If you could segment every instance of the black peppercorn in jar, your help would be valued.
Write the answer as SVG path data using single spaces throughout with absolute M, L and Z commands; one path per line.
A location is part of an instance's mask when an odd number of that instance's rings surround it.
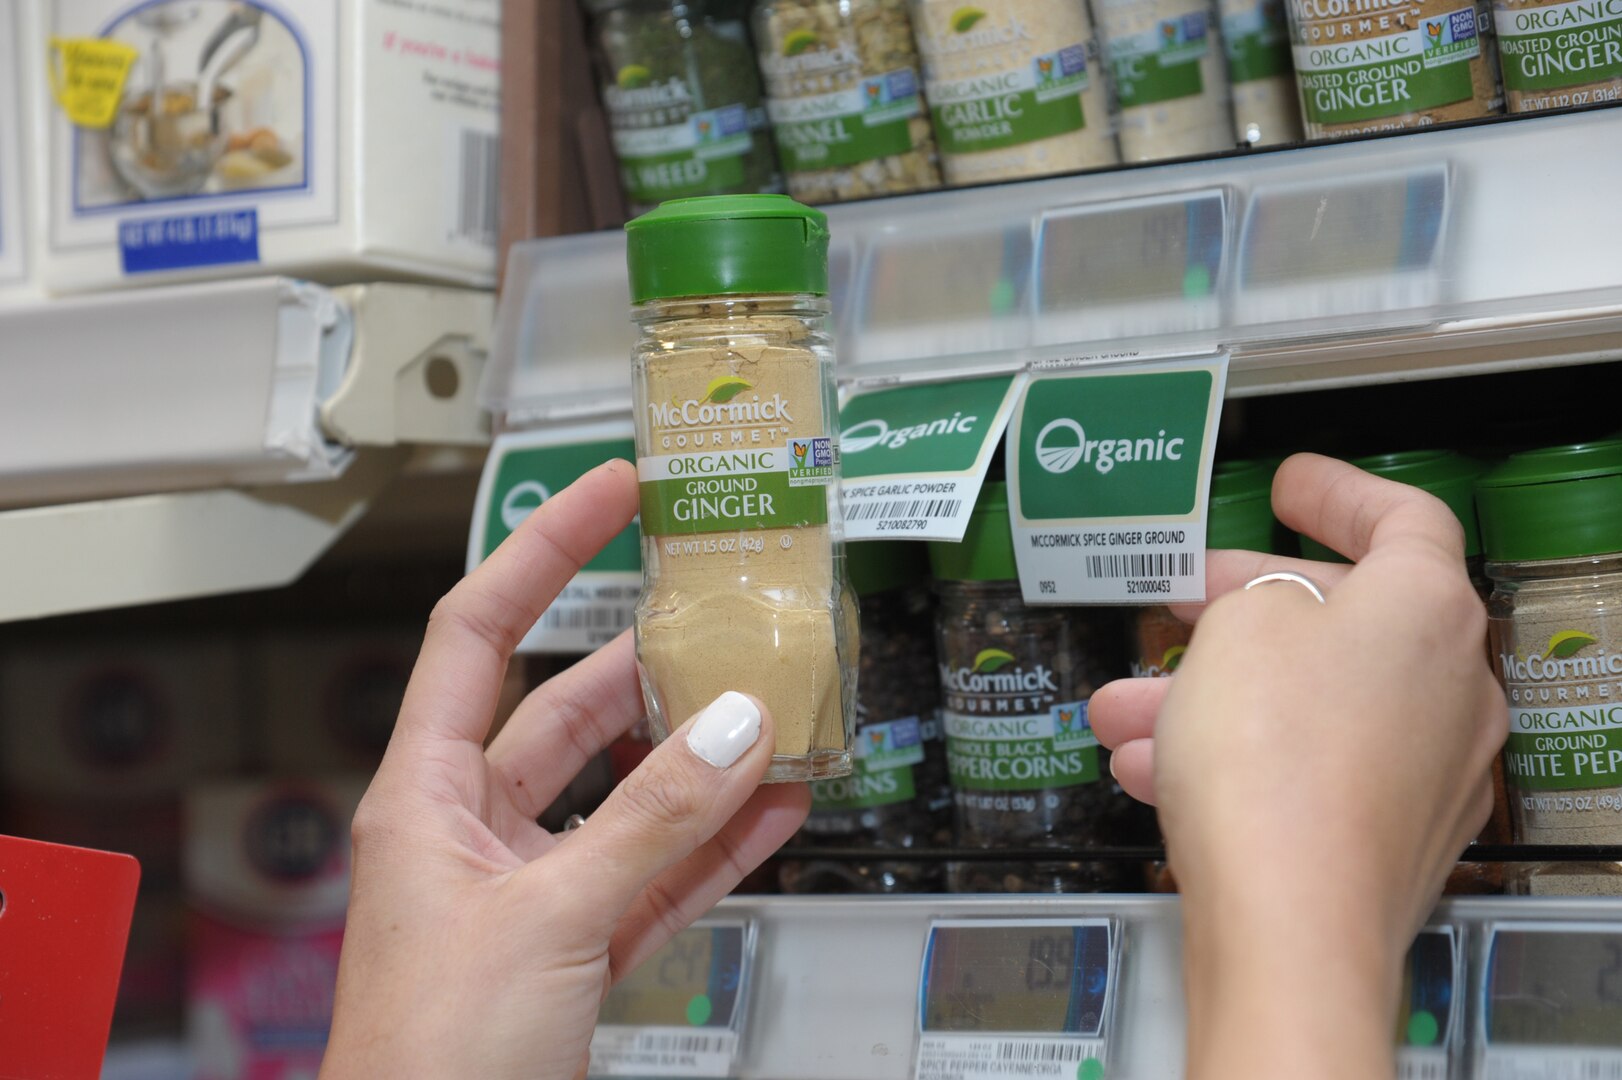
M 632 213 L 642 213 L 667 200 L 702 195 L 782 192 L 753 50 L 739 5 L 708 0 L 583 0 L 592 17 L 603 104 L 608 116 L 623 187 Z
M 1107 659 L 1120 628 L 1110 613 L 1024 605 L 1018 581 L 1008 520 L 1006 484 L 986 483 L 962 544 L 937 543 L 930 546 L 938 593 L 937 647 L 949 776 L 953 788 L 958 843 L 964 847 L 1086 849 L 1144 842 L 1152 833 L 1152 816 L 1122 791 L 1109 774 L 1108 756 L 1087 723 L 1087 702 L 1094 689 L 1115 674 Z M 1134 889 L 1142 884 L 1137 864 L 1105 861 L 963 862 L 949 866 L 950 888 L 958 892 L 1077 892 Z
M 940 727 L 933 632 L 933 606 L 922 548 L 902 542 L 854 543 L 847 548 L 847 567 L 861 610 L 853 773 L 849 777 L 811 782 L 812 812 L 796 841 L 797 845 L 889 849 L 949 845 L 952 841 L 952 800 Z M 784 862 L 780 868 L 780 885 L 788 893 L 873 893 L 938 892 L 944 889 L 944 870 L 937 862 L 812 860 Z

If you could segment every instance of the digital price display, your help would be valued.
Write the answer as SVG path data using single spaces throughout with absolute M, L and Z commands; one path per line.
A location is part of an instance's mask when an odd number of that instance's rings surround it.
M 1463 982 L 1463 956 L 1453 926 L 1423 930 L 1416 938 L 1405 963 L 1401 1004 L 1396 1024 L 1397 1080 L 1447 1080 L 1452 1075 L 1451 1062 L 1463 1009 L 1456 1007 L 1457 989 Z
M 609 1077 L 682 1078 L 724 1078 L 732 1074 L 741 1035 L 754 942 L 754 927 L 749 923 L 701 924 L 682 932 L 612 989 L 600 1009 L 598 1027 L 592 1039 L 589 1076 Z
M 1554 1080 L 1622 1077 L 1622 925 L 1566 923 L 1501 924 L 1491 929 L 1482 1010 L 1487 1074 L 1497 1080 Z
M 920 1080 L 1001 1080 L 1012 1077 L 1098 1080 L 1104 1076 L 1120 953 L 1120 930 L 1112 919 L 936 921 L 925 948 L 919 991 L 919 1037 L 915 1076 Z
M 1038 242 L 1038 293 L 1040 313 L 1046 317 L 1072 310 L 1153 301 L 1188 301 L 1215 295 L 1223 271 L 1227 226 L 1225 193 L 1215 189 L 1064 209 L 1043 215 Z

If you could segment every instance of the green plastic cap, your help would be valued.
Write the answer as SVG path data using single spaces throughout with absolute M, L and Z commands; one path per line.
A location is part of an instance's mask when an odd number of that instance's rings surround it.
M 1274 468 L 1263 462 L 1234 460 L 1218 462 L 1213 467 L 1208 508 L 1207 546 L 1211 548 L 1238 549 L 1269 553 L 1274 550 L 1275 520 L 1272 513 L 1270 497 Z
M 927 576 L 927 562 L 916 544 L 899 541 L 865 541 L 847 544 L 845 548 L 848 575 L 853 589 L 860 597 L 900 588 L 920 582 Z
M 1475 490 L 1487 559 L 1496 562 L 1538 561 L 1622 552 L 1622 442 L 1608 441 L 1551 447 L 1514 454 L 1479 480 Z
M 1464 532 L 1464 554 L 1468 558 L 1482 554 L 1482 546 L 1474 495 L 1474 485 L 1487 467 L 1480 461 L 1457 452 L 1434 450 L 1421 450 L 1380 454 L 1354 459 L 1351 463 L 1375 475 L 1422 489 L 1442 500 L 1459 520 Z M 1301 554 L 1306 558 L 1329 562 L 1350 562 L 1344 556 L 1303 535 L 1300 539 Z
M 828 290 L 828 231 L 826 215 L 783 195 L 748 194 L 686 198 L 669 201 L 627 223 L 627 258 L 632 302 L 639 304 L 652 299 L 753 294 L 826 294 Z
M 962 581 L 1001 581 L 1016 580 L 1018 576 L 1009 516 L 1007 484 L 1000 481 L 989 481 L 983 484 L 961 543 L 933 542 L 929 544 L 931 565 L 936 579 Z

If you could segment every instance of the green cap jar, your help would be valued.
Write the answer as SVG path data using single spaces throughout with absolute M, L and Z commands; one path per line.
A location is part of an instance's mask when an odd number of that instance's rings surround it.
M 1419 450 L 1373 455 L 1352 460 L 1352 464 L 1376 476 L 1419 488 L 1441 499 L 1459 520 L 1464 532 L 1464 554 L 1467 559 L 1482 555 L 1481 533 L 1478 527 L 1474 485 L 1487 467 L 1480 461 L 1453 451 Z M 1350 560 L 1303 534 L 1299 539 L 1302 557 L 1319 561 L 1344 563 Z
M 1215 463 L 1211 476 L 1206 547 L 1220 549 L 1238 549 L 1269 553 L 1274 550 L 1276 524 L 1271 507 L 1271 488 L 1274 469 L 1261 461 L 1234 460 Z
M 1622 442 L 1608 441 L 1565 445 L 1517 453 L 1479 479 L 1475 490 L 1487 560 L 1497 563 L 1542 561 L 1622 552 Z
M 982 487 L 961 543 L 933 542 L 929 544 L 931 566 L 936 579 L 958 581 L 1010 581 L 1018 578 L 1009 516 L 1007 483 L 1000 481 L 987 481 Z
M 828 294 L 828 228 L 825 214 L 783 195 L 748 194 L 694 197 L 668 201 L 625 225 L 631 301 L 638 304 L 655 299 L 762 294 Z

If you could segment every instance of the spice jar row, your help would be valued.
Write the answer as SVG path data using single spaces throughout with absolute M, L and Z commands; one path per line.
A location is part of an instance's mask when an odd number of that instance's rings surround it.
M 637 213 L 667 199 L 694 195 L 786 191 L 805 202 L 820 203 L 1054 174 L 1311 139 L 1324 140 L 1499 115 L 1513 113 L 1595 104 L 1622 99 L 1622 0 L 978 0 L 603 0 L 583 0 L 590 14 L 604 100 L 627 199 Z

